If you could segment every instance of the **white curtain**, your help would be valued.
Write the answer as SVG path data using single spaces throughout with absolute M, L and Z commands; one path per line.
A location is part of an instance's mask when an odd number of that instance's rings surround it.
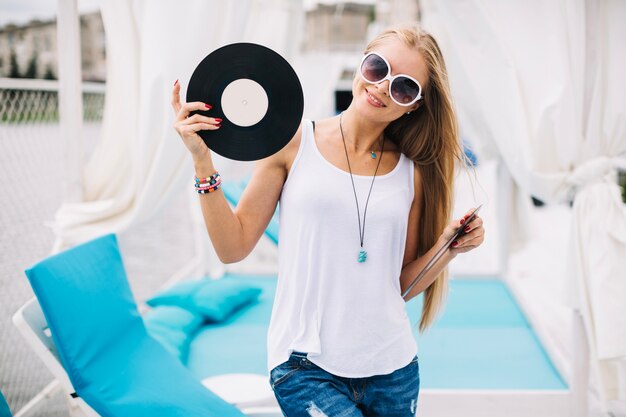
M 616 181 L 617 167 L 626 170 L 626 2 L 619 0 L 541 0 L 527 1 L 473 0 L 423 0 L 424 27 L 436 36 L 444 52 L 459 113 L 462 130 L 471 138 L 479 141 L 482 154 L 500 156 L 518 185 L 528 193 L 552 203 L 574 199 L 567 280 L 571 306 L 582 311 L 592 357 L 592 366 L 602 401 L 626 399 L 626 374 L 618 370 L 626 358 L 626 213 Z
M 62 205 L 57 212 L 54 226 L 56 237 L 55 250 L 74 245 L 104 233 L 121 231 L 135 223 L 149 218 L 183 187 L 188 187 L 193 174 L 191 161 L 185 148 L 173 129 L 173 114 L 170 104 L 171 89 L 175 80 L 180 79 L 182 85 L 181 98 L 184 102 L 186 86 L 195 66 L 209 53 L 220 46 L 234 42 L 248 41 L 266 45 L 289 59 L 297 44 L 302 7 L 299 0 L 242 0 L 230 2 L 197 0 L 175 1 L 108 0 L 102 2 L 101 9 L 106 35 L 107 69 L 106 101 L 101 139 L 85 167 L 83 178 L 84 202 Z M 233 163 L 218 158 L 221 172 L 228 171 Z

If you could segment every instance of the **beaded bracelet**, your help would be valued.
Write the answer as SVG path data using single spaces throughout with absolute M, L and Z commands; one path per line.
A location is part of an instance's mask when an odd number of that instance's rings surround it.
M 212 180 L 208 182 L 204 183 L 195 183 L 194 186 L 195 188 L 199 188 L 211 186 L 222 180 L 218 179 L 216 180 Z
M 221 185 L 221 176 L 217 171 L 209 177 L 201 178 L 195 177 L 195 181 L 194 186 L 198 194 L 204 194 L 213 192 L 219 189 Z
M 220 175 L 218 171 L 215 171 L 210 177 L 202 178 L 195 177 L 195 182 L 198 183 L 202 183 L 209 182 L 209 181 L 217 179 Z
M 203 194 L 213 192 L 218 190 L 219 188 L 220 190 L 221 183 L 218 183 L 214 185 L 209 187 L 201 188 L 197 188 L 196 190 L 198 194 Z
M 195 183 L 194 186 L 196 188 L 205 188 L 214 186 L 217 184 L 221 183 L 221 179 L 222 178 L 218 177 L 217 178 L 208 182 L 199 183 Z
M 219 187 L 221 184 L 221 180 L 219 180 L 211 184 L 202 185 L 198 186 L 198 185 L 195 186 L 196 190 L 205 190 L 211 188 L 219 188 Z
M 221 180 L 221 178 L 219 174 L 209 178 L 200 179 L 200 181 L 196 181 L 194 185 L 196 187 L 201 187 L 208 186 L 212 185 Z
M 215 188 L 204 189 L 200 190 L 197 191 L 198 194 L 205 194 L 213 192 L 219 190 L 219 187 L 215 187 Z

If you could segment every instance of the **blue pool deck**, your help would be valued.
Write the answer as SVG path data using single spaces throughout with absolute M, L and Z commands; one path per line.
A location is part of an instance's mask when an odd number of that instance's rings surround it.
M 418 343 L 421 380 L 421 387 L 426 389 L 511 390 L 567 390 L 567 386 L 553 365 L 503 281 L 491 279 L 450 280 L 450 288 L 445 312 L 431 329 L 421 335 L 415 330 Z M 191 344 L 186 366 L 200 379 L 230 373 L 254 373 L 266 375 L 266 336 L 277 279 L 273 276 L 252 277 L 235 275 L 222 278 L 239 280 L 261 287 L 263 291 L 257 304 L 239 311 L 226 322 L 216 325 L 205 326 L 196 334 Z M 407 310 L 415 326 L 421 307 L 421 296 L 407 303 Z

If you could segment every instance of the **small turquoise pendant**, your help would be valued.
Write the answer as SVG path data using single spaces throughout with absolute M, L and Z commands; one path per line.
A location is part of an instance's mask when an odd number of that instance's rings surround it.
M 366 261 L 367 257 L 367 252 L 365 250 L 361 250 L 359 253 L 358 260 L 359 263 L 362 263 Z
M 373 151 L 371 151 L 371 155 L 372 159 L 376 159 L 376 153 Z

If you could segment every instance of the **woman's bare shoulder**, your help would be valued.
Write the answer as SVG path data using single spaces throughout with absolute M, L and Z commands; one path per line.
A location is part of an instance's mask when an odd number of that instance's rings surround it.
M 285 174 L 288 174 L 294 161 L 296 157 L 301 144 L 302 136 L 303 126 L 305 122 L 302 122 L 295 133 L 291 139 L 281 150 L 271 157 L 275 163 L 280 165 L 285 171 Z

